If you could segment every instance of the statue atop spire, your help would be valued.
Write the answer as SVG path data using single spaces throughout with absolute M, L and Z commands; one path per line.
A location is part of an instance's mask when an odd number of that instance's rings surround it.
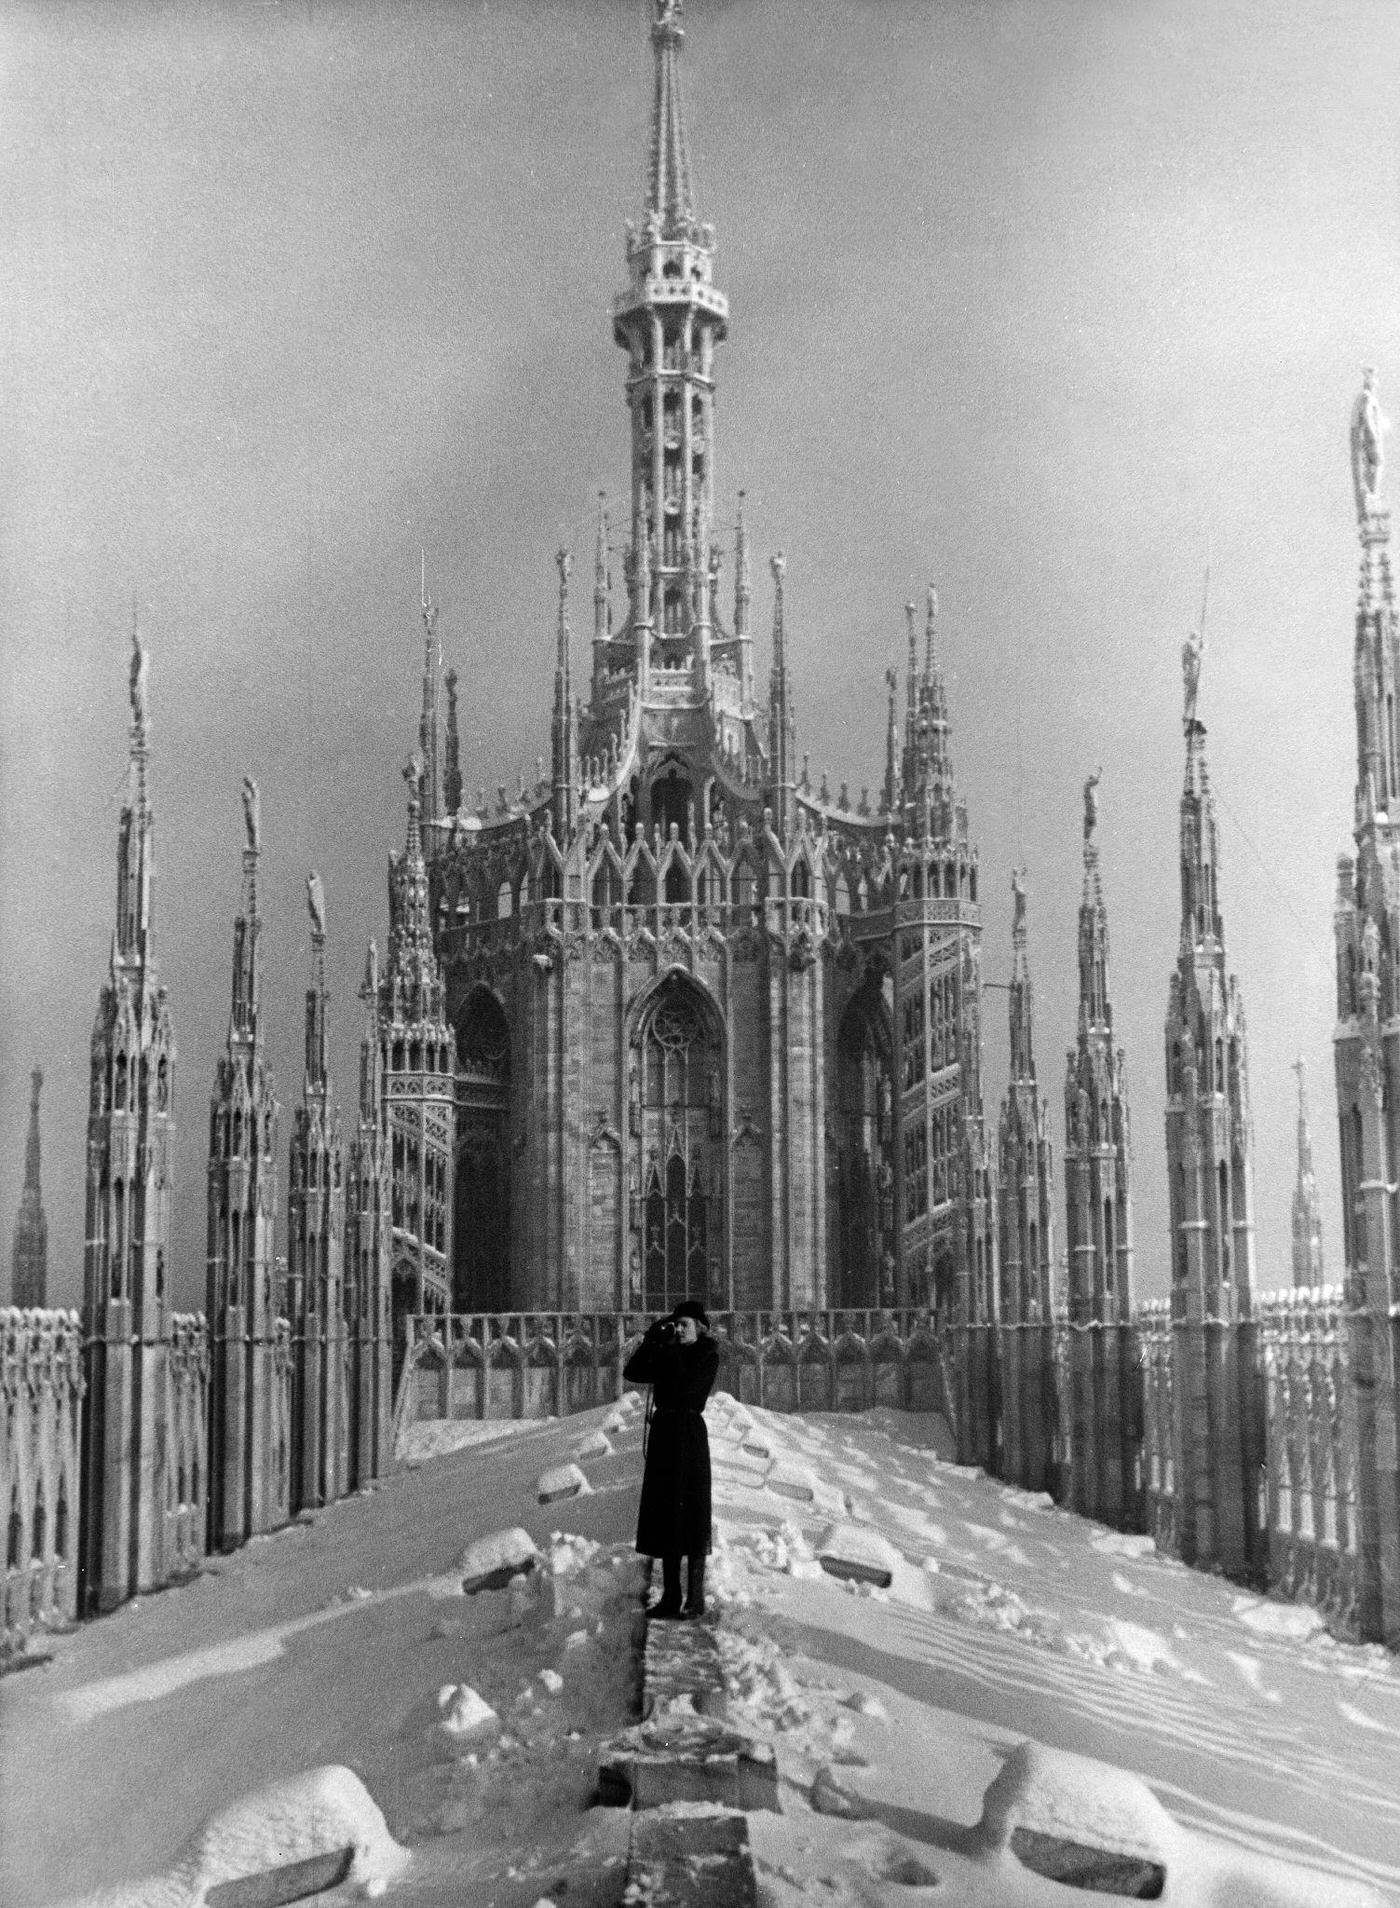
M 1209 579 L 1209 567 L 1207 564 L 1203 588 L 1203 596 L 1198 628 L 1189 632 L 1181 654 L 1184 691 L 1183 722 L 1188 737 L 1198 728 L 1197 702 L 1205 642 Z
M 245 775 L 242 785 L 242 801 L 244 813 L 246 842 L 246 853 L 256 856 L 260 853 L 260 795 L 258 783 L 251 775 Z
M 1382 509 L 1379 492 L 1383 466 L 1383 437 L 1388 424 L 1380 409 L 1376 388 L 1376 375 L 1373 367 L 1363 369 L 1363 386 L 1353 406 L 1351 426 L 1351 452 L 1354 489 L 1359 522 L 1363 525 Z
M 144 742 L 148 717 L 147 695 L 149 656 L 139 637 L 136 614 L 133 608 L 132 629 L 132 655 L 129 674 L 129 688 L 133 725 Z
M 1098 789 L 1102 776 L 1102 767 L 1093 772 L 1085 781 L 1083 793 L 1084 808 L 1083 833 L 1086 860 L 1092 852 L 1096 855 L 1095 833 L 1098 821 Z

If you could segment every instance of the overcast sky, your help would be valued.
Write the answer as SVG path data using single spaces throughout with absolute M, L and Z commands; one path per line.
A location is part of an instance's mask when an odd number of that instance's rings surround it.
M 1355 769 L 1351 661 L 1357 556 L 1346 425 L 1364 362 L 1399 408 L 1395 95 L 1400 12 L 1368 0 L 1176 2 L 691 0 L 683 80 L 700 214 L 715 222 L 732 330 L 718 358 L 717 481 L 723 519 L 742 485 L 758 556 L 783 547 L 800 750 L 855 792 L 882 779 L 885 667 L 903 657 L 903 601 L 937 582 L 957 773 L 982 859 L 986 977 L 1008 972 L 1011 866 L 1027 862 L 1038 1069 L 1062 1162 L 1064 1057 L 1074 1035 L 1082 780 L 1103 764 L 1100 831 L 1117 1031 L 1126 1050 L 1134 1126 L 1138 1291 L 1166 1291 L 1163 1018 L 1178 936 L 1179 650 L 1212 575 L 1201 708 L 1221 823 L 1226 944 L 1248 1011 L 1260 1289 L 1289 1283 L 1296 1055 L 1308 1061 L 1329 1276 L 1340 1277 L 1330 920 L 1336 856 L 1349 846 Z M 627 429 L 608 301 L 623 282 L 623 220 L 639 213 L 651 66 L 644 0 L 490 4 L 14 5 L 0 17 L 0 802 L 0 1223 L 11 1224 L 21 1186 L 30 1066 L 45 1068 L 43 1135 L 52 1301 L 81 1297 L 87 1051 L 112 928 L 132 597 L 149 650 L 160 958 L 177 1026 L 176 1296 L 202 1305 L 208 1092 L 226 1029 L 246 771 L 263 785 L 267 1033 L 288 1140 L 300 1090 L 308 867 L 324 876 L 339 1090 L 351 1110 L 364 943 L 386 932 L 385 855 L 403 838 L 402 766 L 417 724 L 419 547 L 462 687 L 466 787 L 510 781 L 548 747 L 556 548 L 563 539 L 589 571 L 595 492 L 626 493 Z M 1006 1073 L 1005 995 L 988 994 L 988 1118 L 994 1127 Z M 771 581 L 758 562 L 758 623 L 767 630 Z

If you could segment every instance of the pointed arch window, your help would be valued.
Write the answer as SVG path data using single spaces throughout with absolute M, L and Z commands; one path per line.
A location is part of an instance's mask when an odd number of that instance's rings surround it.
M 710 1300 L 710 1246 L 719 1236 L 719 1175 L 723 1144 L 723 1059 L 719 1029 L 702 996 L 688 982 L 677 980 L 666 983 L 640 1028 L 635 1119 L 630 1121 L 641 1158 L 644 1301 L 650 1310 L 666 1309 L 685 1296 Z

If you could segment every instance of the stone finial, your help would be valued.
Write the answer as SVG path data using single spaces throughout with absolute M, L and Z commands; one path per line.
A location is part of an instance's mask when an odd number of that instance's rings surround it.
M 326 927 L 324 889 L 319 874 L 314 870 L 308 874 L 306 883 L 308 910 L 312 925 L 313 938 L 324 940 Z
M 242 799 L 244 814 L 247 851 L 254 855 L 260 852 L 260 795 L 258 783 L 251 775 L 245 775 L 242 785 Z
M 1353 406 L 1350 437 L 1353 478 L 1358 519 L 1363 523 L 1378 509 L 1380 482 L 1383 470 L 1383 436 L 1389 424 L 1380 409 L 1376 388 L 1376 375 L 1373 367 L 1363 369 L 1363 386 Z
M 1098 767 L 1086 780 L 1083 791 L 1084 812 L 1083 821 L 1083 833 L 1086 846 L 1092 843 L 1098 820 L 1098 789 L 1102 775 L 1102 768 Z

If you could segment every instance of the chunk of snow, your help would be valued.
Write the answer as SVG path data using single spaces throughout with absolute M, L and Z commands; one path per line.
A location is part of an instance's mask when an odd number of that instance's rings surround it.
M 1107 1530 L 1094 1533 L 1089 1540 L 1091 1549 L 1099 1554 L 1138 1558 L 1152 1556 L 1155 1551 L 1155 1541 L 1150 1535 L 1134 1534 Z
M 1293 1640 L 1306 1640 L 1325 1628 L 1325 1619 L 1317 1609 L 1305 1605 L 1265 1601 L 1246 1595 L 1238 1595 L 1233 1599 L 1232 1613 L 1239 1621 L 1256 1634 Z
M 824 1764 L 818 1770 L 812 1782 L 809 1800 L 815 1813 L 851 1819 L 861 1819 L 869 1816 L 869 1810 L 859 1798 L 839 1783 L 829 1765 Z
M 591 1493 L 587 1478 L 575 1463 L 570 1462 L 551 1467 L 541 1474 L 536 1485 L 538 1501 L 543 1504 Z
M 873 1720 L 888 1721 L 888 1712 L 879 1698 L 866 1691 L 855 1691 L 845 1699 L 845 1706 L 860 1715 Z
M 534 1569 L 540 1561 L 540 1554 L 533 1540 L 523 1528 L 515 1527 L 497 1531 L 474 1541 L 464 1552 L 459 1564 L 463 1591 L 469 1594 L 480 1589 L 502 1587 L 511 1577 Z
M 440 1727 L 449 1734 L 459 1738 L 477 1736 L 499 1726 L 499 1715 L 470 1685 L 448 1685 L 439 1695 L 439 1707 L 445 1711 L 440 1722 Z
M 548 1693 L 556 1695 L 562 1691 L 564 1684 L 564 1680 L 557 1670 L 550 1667 L 545 1667 L 538 1672 L 538 1680 Z
M 580 1441 L 574 1448 L 574 1457 L 581 1461 L 593 1458 L 602 1458 L 613 1454 L 613 1445 L 603 1429 L 597 1429 Z
M 588 1632 L 582 1628 L 571 1632 L 564 1638 L 563 1647 L 566 1652 L 574 1651 L 585 1647 L 590 1640 Z
M 828 1574 L 887 1589 L 893 1581 L 895 1572 L 902 1560 L 892 1544 L 873 1528 L 848 1522 L 837 1522 L 828 1527 L 815 1546 L 817 1561 Z
M 1066 1751 L 1054 1750 L 1027 1740 L 1013 1749 L 984 1795 L 979 1834 L 987 1847 L 1007 1847 L 1016 1828 L 1166 1865 L 1178 1838 L 1177 1826 L 1143 1781 L 1130 1773 Z
M 345 1880 L 364 1889 L 375 1881 L 386 1882 L 402 1872 L 409 1854 L 392 1839 L 383 1815 L 360 1779 L 348 1768 L 331 1764 L 272 1782 L 242 1797 L 210 1817 L 185 1846 L 172 1871 L 191 1886 L 190 1900 L 199 1901 L 217 1884 L 252 1877 L 348 1849 L 353 1855 Z

